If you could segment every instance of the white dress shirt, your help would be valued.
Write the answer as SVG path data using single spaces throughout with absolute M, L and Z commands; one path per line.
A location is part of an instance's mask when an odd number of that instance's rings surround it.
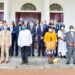
M 30 46 L 32 43 L 32 36 L 30 30 L 26 29 L 27 30 L 21 30 L 19 33 L 18 42 L 18 46 L 22 47 L 25 46 Z
M 43 32 L 43 24 L 41 27 L 41 31 Z
M 72 38 L 74 36 L 74 32 L 71 32 Z

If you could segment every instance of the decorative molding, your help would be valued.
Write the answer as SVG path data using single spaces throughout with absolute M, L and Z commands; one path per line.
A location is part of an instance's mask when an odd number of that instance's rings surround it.
M 51 4 L 49 8 L 50 8 L 50 11 L 63 11 L 63 10 L 62 6 L 56 3 L 52 3 L 54 4 Z
M 4 10 L 4 3 L 0 3 L 0 10 Z
M 36 10 L 36 8 L 33 4 L 29 3 L 27 3 L 23 5 L 21 9 L 22 10 Z

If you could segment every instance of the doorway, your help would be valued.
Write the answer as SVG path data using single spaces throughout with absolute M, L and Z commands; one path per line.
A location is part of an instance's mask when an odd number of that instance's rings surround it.
M 3 20 L 4 14 L 4 12 L 0 12 L 0 20 Z
M 37 19 L 40 24 L 41 18 L 41 13 L 39 12 L 16 12 L 16 21 L 17 23 L 20 19 L 21 17 L 24 21 L 31 22 L 29 21 L 34 21 L 34 23 Z
M 63 23 L 64 21 L 64 14 L 63 13 L 53 12 L 51 13 L 50 14 L 50 20 L 51 20 L 55 21 L 59 23 Z

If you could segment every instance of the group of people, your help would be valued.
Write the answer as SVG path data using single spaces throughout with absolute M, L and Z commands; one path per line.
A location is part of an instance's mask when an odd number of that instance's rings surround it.
M 34 55 L 35 45 L 37 41 L 38 43 L 38 56 L 41 56 L 41 52 L 43 57 L 44 56 L 45 56 L 44 44 L 43 37 L 45 33 L 47 30 L 47 26 L 48 25 L 44 24 L 44 29 L 43 26 L 43 22 L 40 23 L 41 26 L 40 27 L 38 22 L 39 21 L 37 21 L 33 23 L 33 21 L 32 21 L 28 23 L 25 21 L 25 22 L 21 20 L 17 23 L 16 22 L 17 25 L 14 24 L 16 23 L 12 22 L 8 23 L 5 21 L 0 21 L 0 47 L 1 51 L 0 49 L 1 53 L 0 51 L 1 57 L 1 63 L 4 63 L 5 61 L 5 57 L 3 56 L 6 56 L 6 63 L 10 62 L 9 61 L 9 56 L 18 56 L 19 54 L 19 49 L 26 49 L 25 48 L 28 50 L 25 52 L 26 54 L 24 54 L 24 51 L 26 50 L 21 50 L 22 59 L 25 61 L 26 64 L 28 61 L 28 59 L 26 58 L 29 56 L 33 56 L 34 58 L 35 54 Z M 27 32 L 19 32 L 24 30 L 27 30 Z M 20 35 L 22 38 L 21 42 L 19 36 L 20 38 Z M 24 60 L 24 57 L 27 59 L 27 60 Z M 27 46 L 23 48 L 22 48 L 23 46 Z M 22 34 L 22 33 L 23 33 L 23 37 Z M 26 57 L 24 56 L 25 55 L 26 55 Z M 21 36 L 20 34 L 21 33 Z
M 48 60 L 49 64 L 53 64 L 54 63 L 53 60 L 55 59 L 56 55 L 59 57 L 63 58 L 67 58 L 67 63 L 65 64 L 70 64 L 71 60 L 71 56 L 73 59 L 73 64 L 75 64 L 75 31 L 74 26 L 71 25 L 68 32 L 65 32 L 65 25 L 62 24 L 60 25 L 55 24 L 51 23 L 47 24 L 47 21 L 42 22 L 41 20 L 40 24 L 37 20 L 36 22 L 31 21 L 27 23 L 27 21 L 24 21 L 22 20 L 17 23 L 16 22 L 17 26 L 14 22 L 12 22 L 8 24 L 7 23 L 6 21 L 0 21 L 0 42 L 1 63 L 5 63 L 3 62 L 9 63 L 9 56 L 18 56 L 19 52 L 19 48 L 21 50 L 21 54 L 22 62 L 21 64 L 28 64 L 28 56 L 33 56 L 34 58 L 35 54 L 35 47 L 36 47 L 35 45 L 37 44 L 37 47 L 38 57 L 43 56 L 43 57 L 48 56 Z M 5 57 L 6 55 L 6 61 L 5 59 L 4 55 Z

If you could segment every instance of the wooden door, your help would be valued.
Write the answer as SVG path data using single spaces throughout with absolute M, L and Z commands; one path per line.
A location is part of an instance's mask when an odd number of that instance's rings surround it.
M 63 16 L 64 18 L 63 13 L 50 13 L 50 20 L 56 20 L 58 22 L 64 22 Z
M 3 20 L 4 14 L 3 12 L 0 12 L 0 20 Z
M 41 13 L 39 12 L 17 12 L 16 15 L 16 21 L 19 21 L 20 17 L 22 17 L 24 21 L 31 22 L 29 21 L 34 21 L 34 23 L 37 19 L 40 23 L 41 19 Z

